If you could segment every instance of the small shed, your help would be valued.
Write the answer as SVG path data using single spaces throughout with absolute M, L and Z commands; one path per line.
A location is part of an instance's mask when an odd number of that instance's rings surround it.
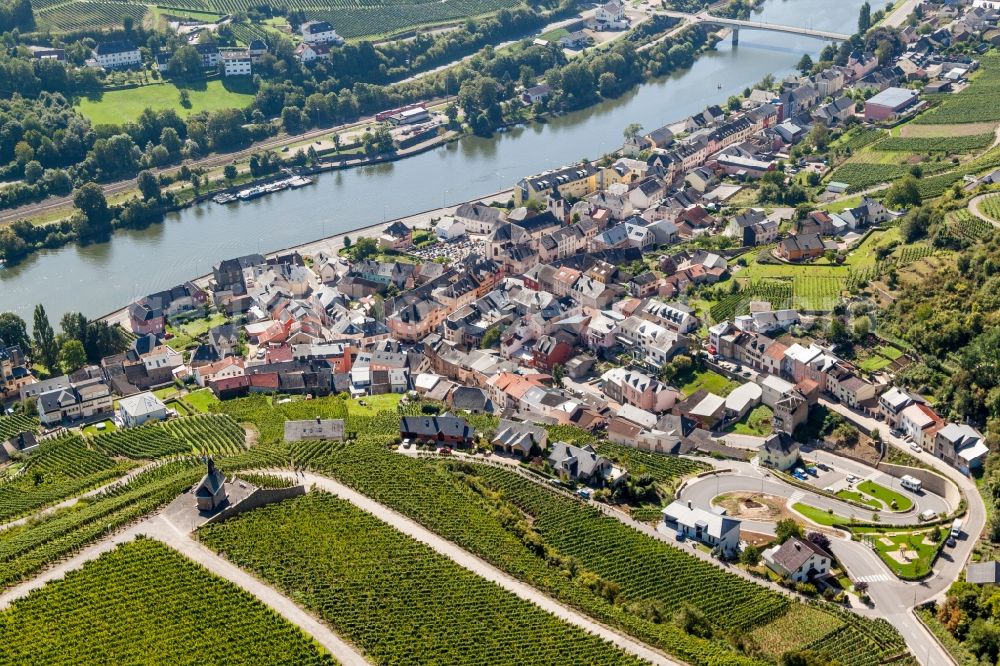
M 289 442 L 307 440 L 335 440 L 340 441 L 344 439 L 344 419 L 322 419 L 318 417 L 314 419 L 294 421 L 286 421 L 284 425 L 284 440 Z
M 966 581 L 975 584 L 995 584 L 1000 583 L 1000 562 L 992 561 L 985 562 L 969 563 L 966 574 Z

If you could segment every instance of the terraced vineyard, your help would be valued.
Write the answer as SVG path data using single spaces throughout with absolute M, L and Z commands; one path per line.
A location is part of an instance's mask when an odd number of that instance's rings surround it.
M 89 666 L 116 663 L 217 663 L 331 665 L 336 662 L 327 654 L 321 653 L 311 639 L 245 591 L 212 574 L 159 542 L 142 539 L 117 548 L 20 600 L 0 614 L 0 628 L 5 638 L 0 644 L 0 664 Z
M 0 442 L 8 440 L 19 433 L 27 431 L 37 433 L 40 428 L 40 424 L 37 418 L 21 414 L 15 414 L 13 415 L 0 415 Z
M 980 210 L 985 215 L 996 221 L 1000 222 L 1000 194 L 988 197 L 987 197 L 982 200 L 980 204 Z
M 346 38 L 389 36 L 418 27 L 461 21 L 467 18 L 488 15 L 519 5 L 518 0 L 461 0 L 446 2 L 427 0 L 373 0 L 357 3 L 346 0 L 292 0 L 282 5 L 288 9 L 303 9 L 307 19 L 329 20 L 340 35 Z M 125 16 L 131 16 L 136 25 L 140 25 L 152 5 L 160 6 L 169 13 L 169 9 L 229 14 L 244 13 L 257 5 L 250 0 L 170 0 L 161 5 L 150 3 L 83 0 L 43 0 L 45 7 L 35 6 L 38 29 L 59 32 L 76 30 L 120 27 Z M 238 40 L 245 42 L 268 33 L 266 29 L 257 26 L 242 24 L 233 31 Z
M 36 452 L 29 457 L 22 473 L 18 476 L 0 484 L 0 522 L 12 519 L 75 495 L 122 475 L 134 465 L 117 462 L 102 453 L 90 449 L 82 438 L 75 435 L 68 435 L 59 438 L 43 441 Z
M 519 664 L 641 664 L 601 640 L 546 613 L 467 570 L 343 500 L 321 493 L 312 494 L 263 508 L 200 530 L 200 540 L 237 564 L 256 573 L 308 607 L 378 663 Z
M 835 169 L 830 177 L 831 181 L 841 182 L 849 185 L 848 193 L 859 192 L 870 188 L 876 185 L 900 178 L 909 172 L 909 167 L 897 164 L 886 164 L 855 162 L 848 162 Z

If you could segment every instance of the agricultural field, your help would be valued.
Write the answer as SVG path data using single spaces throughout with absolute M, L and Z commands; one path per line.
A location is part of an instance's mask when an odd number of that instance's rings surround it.
M 378 663 L 521 664 L 640 664 L 601 639 L 565 623 L 469 571 L 343 500 L 318 492 L 256 510 L 222 523 L 200 529 L 199 538 L 209 547 L 226 554 L 234 563 L 259 575 L 305 605 Z
M 20 474 L 0 485 L 0 523 L 21 516 L 103 484 L 126 473 L 134 464 L 117 462 L 103 453 L 90 449 L 84 439 L 75 435 L 67 435 L 41 442 L 37 451 L 28 458 Z
M 959 93 L 942 95 L 938 106 L 915 119 L 913 123 L 931 125 L 976 123 L 1000 121 L 1000 107 L 996 102 L 1000 89 L 1000 55 L 990 52 L 981 56 L 979 72 L 973 75 L 970 85 Z
M 875 147 L 878 151 L 895 151 L 913 153 L 942 152 L 949 153 L 966 153 L 990 147 L 996 138 L 993 132 L 964 136 L 904 137 L 889 137 L 878 143 Z
M 897 179 L 909 173 L 910 167 L 900 164 L 886 164 L 862 162 L 847 162 L 834 170 L 830 177 L 831 181 L 841 182 L 849 185 L 848 192 L 857 192 L 869 189 L 877 185 Z
M 246 592 L 212 574 L 159 542 L 142 539 L 123 545 L 17 601 L 0 614 L 0 627 L 5 637 L 0 647 L 0 662 L 7 664 L 39 664 L 84 666 L 114 663 L 227 663 L 333 665 L 335 661 L 316 646 L 313 640 Z
M 739 291 L 725 296 L 711 307 L 710 312 L 711 317 L 714 322 L 719 322 L 733 319 L 734 317 L 749 314 L 749 301 L 768 301 L 774 310 L 792 307 L 793 291 L 792 285 L 786 281 L 772 280 L 760 280 L 743 285 Z
M 803 644 L 819 640 L 844 625 L 838 617 L 810 605 L 802 604 L 794 604 L 786 614 L 774 622 L 752 630 L 751 636 L 767 655 L 777 659 L 785 652 Z
M 79 111 L 94 124 L 120 124 L 136 120 L 146 108 L 175 110 L 181 117 L 204 111 L 214 111 L 222 109 L 247 107 L 253 100 L 252 84 L 248 81 L 236 82 L 214 79 L 206 81 L 186 83 L 182 87 L 170 81 L 125 89 L 102 92 L 98 98 L 84 97 L 79 101 Z M 184 108 L 180 102 L 180 93 L 182 89 L 189 93 L 191 108 Z
M 141 26 L 149 8 L 143 4 L 123 2 L 104 2 L 85 0 L 72 0 L 40 9 L 36 7 L 35 16 L 37 28 L 43 31 L 47 30 L 55 33 L 85 30 L 98 30 L 121 27 L 125 16 L 131 17 L 134 25 Z
M 1000 223 L 1000 194 L 984 198 L 979 205 L 979 210 L 988 217 Z M 989 227 L 989 231 L 992 231 L 994 227 Z
M 40 428 L 40 424 L 37 418 L 21 414 L 16 414 L 12 415 L 0 415 L 0 441 L 6 441 L 12 437 L 22 432 L 30 432 L 37 433 Z
M 657 483 L 670 484 L 682 477 L 709 469 L 708 465 L 681 457 L 651 452 L 609 442 L 603 442 L 595 446 L 597 451 L 623 467 L 634 477 L 647 474 L 654 478 Z
M 420 27 L 460 22 L 468 18 L 490 15 L 519 5 L 518 0 L 463 0 L 459 2 L 431 2 L 424 0 L 376 0 L 359 4 L 338 0 L 293 0 L 285 6 L 289 9 L 303 9 L 307 19 L 329 20 L 342 37 L 349 39 L 389 37 Z M 250 0 L 172 0 L 166 5 L 155 5 L 136 2 L 106 2 L 87 0 L 48 0 L 43 8 L 36 7 L 36 18 L 39 29 L 63 32 L 75 30 L 120 27 L 125 16 L 132 16 L 135 25 L 141 25 L 147 15 L 202 13 L 206 15 L 234 14 L 243 13 L 255 6 Z M 234 32 L 237 39 L 243 43 L 267 33 L 268 29 L 257 25 L 239 24 Z
M 93 438 L 92 443 L 94 448 L 109 455 L 139 460 L 144 459 L 156 459 L 179 454 L 229 454 L 241 452 L 246 448 L 245 430 L 228 416 L 201 414 L 173 420 L 166 423 L 152 423 L 137 427 L 99 435 Z

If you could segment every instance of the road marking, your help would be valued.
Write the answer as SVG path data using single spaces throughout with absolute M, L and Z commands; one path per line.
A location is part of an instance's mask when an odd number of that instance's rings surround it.
M 879 574 L 874 574 L 866 576 L 858 577 L 856 580 L 859 582 L 871 583 L 878 582 L 888 582 L 893 580 L 893 576 L 884 572 Z
M 797 503 L 805 497 L 804 492 L 800 491 L 794 491 L 789 498 L 789 504 L 793 504 Z

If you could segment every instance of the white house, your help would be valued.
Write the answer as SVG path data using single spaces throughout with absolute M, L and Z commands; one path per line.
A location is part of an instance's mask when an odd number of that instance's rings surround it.
M 139 426 L 151 421 L 160 421 L 167 418 L 167 409 L 163 402 L 151 392 L 144 392 L 120 399 L 117 411 L 117 420 L 126 428 Z
M 662 511 L 665 524 L 680 533 L 713 547 L 718 547 L 726 555 L 734 555 L 738 550 L 740 538 L 740 521 L 697 507 L 693 507 L 690 502 L 686 503 L 675 501 Z
M 123 40 L 119 41 L 105 42 L 97 44 L 93 51 L 93 56 L 98 65 L 106 69 L 122 68 L 141 64 L 141 54 L 139 50 L 131 41 Z
M 748 382 L 734 390 L 725 398 L 726 414 L 727 418 L 739 419 L 745 415 L 753 408 L 760 404 L 762 397 L 762 390 L 760 386 L 753 382 Z
M 465 225 L 460 221 L 452 217 L 445 217 L 438 222 L 435 228 L 436 234 L 441 241 L 452 241 L 466 235 L 466 230 Z
M 303 41 L 308 44 L 326 44 L 331 43 L 340 45 L 344 42 L 343 38 L 339 36 L 330 23 L 326 21 L 309 21 L 304 23 L 300 26 L 300 30 L 303 37 Z
M 763 559 L 766 565 L 776 573 L 784 578 L 790 579 L 795 582 L 805 582 L 825 575 L 829 573 L 833 557 L 823 549 L 809 541 L 805 541 L 792 537 L 782 544 L 768 549 L 763 552 Z
M 767 438 L 759 451 L 759 463 L 784 471 L 792 467 L 800 457 L 800 445 L 787 434 L 783 432 L 777 432 Z
M 594 27 L 598 30 L 623 30 L 628 28 L 629 24 L 622 3 L 617 0 L 610 0 L 609 2 L 599 7 L 596 12 L 594 17 L 595 23 Z
M 252 74 L 252 58 L 249 51 L 245 50 L 229 50 L 221 52 L 222 62 L 222 72 L 225 77 L 236 76 L 248 76 Z

